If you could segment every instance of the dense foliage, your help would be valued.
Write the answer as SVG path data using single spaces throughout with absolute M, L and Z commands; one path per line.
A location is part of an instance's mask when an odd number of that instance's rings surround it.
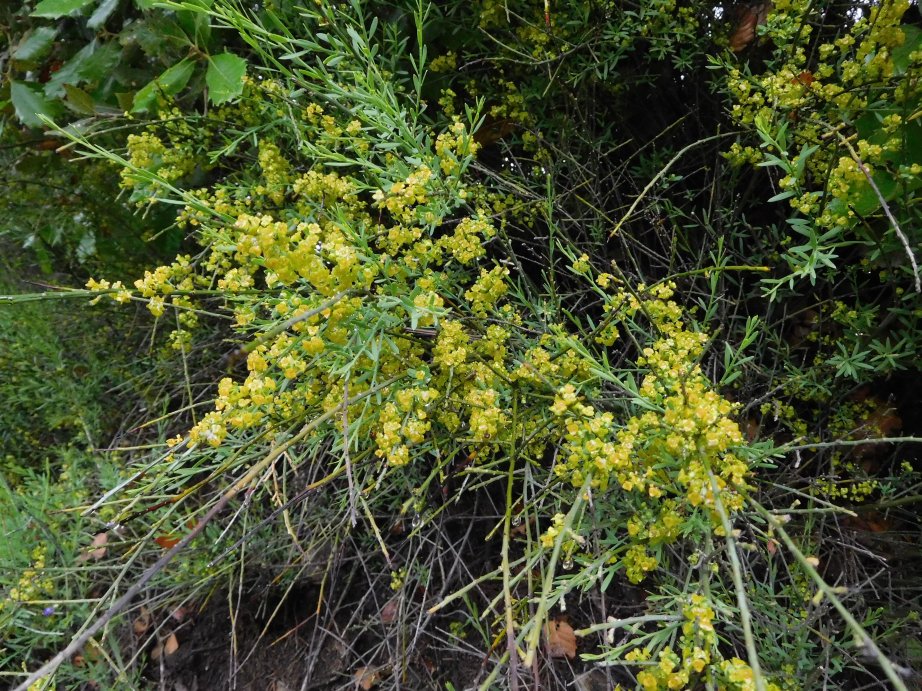
M 49 403 L 61 419 L 15 413 L 8 454 L 29 437 L 59 448 L 48 467 L 77 463 L 44 504 L 32 495 L 51 480 L 8 455 L 4 471 L 14 568 L 2 583 L 3 672 L 21 681 L 57 648 L 35 632 L 73 635 L 77 600 L 106 609 L 141 571 L 175 548 L 173 565 L 155 567 L 127 622 L 85 645 L 82 664 L 57 667 L 57 684 L 93 677 L 103 688 L 154 673 L 141 660 L 169 655 L 169 615 L 223 594 L 234 614 L 245 608 L 244 590 L 272 603 L 314 592 L 317 630 L 338 630 L 353 655 L 327 687 L 514 688 L 526 681 L 562 689 L 578 673 L 607 687 L 756 689 L 910 687 L 922 652 L 896 630 L 919 630 L 917 561 L 899 536 L 918 541 L 919 462 L 913 449 L 922 304 L 919 299 L 922 25 L 909 0 L 849 3 L 796 0 L 730 6 L 674 1 L 538 3 L 533 0 L 273 3 L 43 0 L 2 17 L 13 36 L 4 92 L 10 181 L 46 166 L 53 176 L 19 185 L 4 201 L 5 234 L 34 251 L 45 271 L 64 267 L 87 284 L 64 295 L 117 321 L 111 302 L 146 306 L 146 334 L 91 347 L 114 354 L 106 368 L 122 401 L 145 401 L 116 432 L 99 422 L 85 444 L 55 430 L 98 408 L 99 392 L 84 382 L 72 398 Z M 15 355 L 6 389 L 25 401 L 50 395 Z M 25 311 L 0 334 L 12 352 L 39 352 Z M 38 529 L 63 510 L 62 496 L 80 521 L 53 523 L 69 536 L 65 549 Z M 71 197 L 65 210 L 29 209 L 52 183 Z M 68 491 L 91 458 L 99 458 L 92 491 Z M 132 342 L 157 385 L 139 385 Z M 474 660 L 469 675 L 431 663 Z M 0 310 L 37 309 L 21 295 Z M 880 443 L 904 426 L 903 445 Z

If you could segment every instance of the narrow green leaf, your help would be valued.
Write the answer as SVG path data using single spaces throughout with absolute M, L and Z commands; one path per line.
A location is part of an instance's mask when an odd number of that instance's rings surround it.
M 246 72 L 247 64 L 245 60 L 229 52 L 209 57 L 209 64 L 205 79 L 209 90 L 209 99 L 214 105 L 219 105 L 241 95 L 243 87 L 243 78 Z
M 43 123 L 38 116 L 43 115 L 49 118 L 54 118 L 58 112 L 56 104 L 47 100 L 41 92 L 40 87 L 30 84 L 13 81 L 10 84 L 10 95 L 17 116 L 22 123 L 30 127 L 42 127 Z
M 66 15 L 89 4 L 94 0 L 42 0 L 30 16 L 37 17 L 58 18 Z
M 157 96 L 162 93 L 167 96 L 173 96 L 183 89 L 191 77 L 195 67 L 195 63 L 191 58 L 186 58 L 172 66 L 137 92 L 134 98 L 131 113 L 146 112 L 156 101 Z
M 87 21 L 87 27 L 95 30 L 100 28 L 112 14 L 119 4 L 119 0 L 103 0 Z
M 37 28 L 26 36 L 19 44 L 12 54 L 13 59 L 19 61 L 32 61 L 40 59 L 50 50 L 58 31 L 58 27 L 48 27 L 47 26 Z

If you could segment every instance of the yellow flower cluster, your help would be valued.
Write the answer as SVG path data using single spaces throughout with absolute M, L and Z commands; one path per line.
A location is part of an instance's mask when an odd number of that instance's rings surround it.
M 714 611 L 703 595 L 695 594 L 689 597 L 683 608 L 683 620 L 678 652 L 669 645 L 659 651 L 654 662 L 650 648 L 634 648 L 625 657 L 628 661 L 645 665 L 637 675 L 638 686 L 645 691 L 663 691 L 695 688 L 705 675 L 718 682 L 717 687 L 729 691 L 754 691 L 756 687 L 752 668 L 740 658 L 722 659 L 719 652 L 717 636 L 714 627 Z M 768 691 L 780 691 L 780 687 L 770 681 L 767 685 Z
M 404 466 L 410 462 L 410 447 L 422 443 L 431 426 L 427 409 L 439 399 L 440 393 L 435 389 L 427 389 L 413 388 L 400 390 L 395 397 L 395 402 L 386 403 L 382 410 L 378 423 L 379 430 L 374 437 L 378 448 L 375 453 L 379 457 L 385 457 L 392 466 Z
M 806 163 L 800 180 L 784 177 L 782 188 L 795 193 L 788 199 L 791 207 L 806 216 L 813 216 L 822 228 L 851 228 L 860 221 L 854 209 L 866 207 L 872 191 L 853 157 L 843 154 L 837 138 L 830 135 L 829 122 L 862 122 L 862 116 L 873 104 L 874 126 L 862 125 L 851 143 L 870 172 L 889 166 L 909 171 L 915 154 L 907 146 L 906 122 L 900 112 L 911 112 L 922 97 L 922 85 L 918 80 L 901 78 L 905 72 L 922 64 L 922 50 L 902 56 L 899 68 L 894 57 L 907 38 L 900 21 L 910 6 L 909 0 L 895 0 L 870 7 L 867 16 L 858 18 L 848 32 L 829 43 L 820 44 L 816 55 L 808 55 L 801 46 L 805 34 L 822 21 L 817 8 L 806 0 L 787 0 L 775 3 L 762 31 L 785 56 L 773 62 L 774 70 L 754 75 L 735 65 L 727 64 L 727 88 L 732 97 L 731 116 L 740 124 L 751 125 L 759 119 L 787 127 L 791 159 L 796 163 L 794 153 L 812 144 L 818 147 Z M 759 164 L 763 156 L 762 151 L 736 142 L 724 155 L 735 164 Z
M 561 553 L 564 557 L 564 562 L 570 561 L 574 553 L 585 545 L 585 538 L 572 529 L 566 526 L 566 516 L 561 513 L 557 513 L 552 518 L 551 526 L 541 535 L 540 540 L 542 546 L 546 549 L 552 549 L 559 538 L 561 541 Z
M 740 509 L 749 469 L 731 450 L 744 442 L 738 424 L 730 418 L 734 406 L 714 391 L 698 364 L 706 342 L 706 335 L 685 330 L 680 307 L 670 299 L 675 287 L 663 284 L 647 288 L 640 285 L 636 296 L 619 288 L 612 300 L 620 312 L 633 319 L 642 314 L 652 321 L 659 335 L 636 361 L 648 371 L 639 388 L 646 409 L 618 426 L 611 412 L 601 412 L 583 402 L 572 382 L 560 387 L 549 410 L 563 420 L 564 443 L 555 466 L 555 473 L 580 488 L 589 477 L 593 488 L 606 492 L 612 479 L 627 493 L 637 497 L 648 516 L 635 516 L 627 525 L 631 544 L 622 560 L 629 579 L 638 583 L 658 562 L 646 549 L 677 540 L 686 513 L 703 506 L 715 532 L 723 533 L 714 495 L 715 487 L 727 512 Z
M 43 543 L 33 549 L 31 556 L 31 565 L 20 574 L 17 584 L 9 590 L 5 601 L 26 602 L 44 597 L 52 593 L 54 588 L 53 582 L 45 572 L 47 547 Z M 0 601 L 1 608 L 4 601 Z
M 489 272 L 481 268 L 480 278 L 465 293 L 465 297 L 468 301 L 471 309 L 474 314 L 482 317 L 492 310 L 498 301 L 506 292 L 508 288 L 504 278 L 509 275 L 509 270 L 503 267 L 495 267 Z

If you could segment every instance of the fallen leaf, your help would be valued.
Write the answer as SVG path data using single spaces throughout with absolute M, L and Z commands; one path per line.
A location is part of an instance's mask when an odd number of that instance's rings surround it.
M 737 53 L 743 50 L 754 40 L 758 19 L 756 13 L 746 7 L 742 12 L 742 18 L 736 27 L 729 41 L 729 47 L 732 52 Z
M 872 511 L 862 516 L 847 516 L 843 518 L 842 524 L 846 527 L 855 530 L 877 533 L 887 532 L 893 529 L 892 523 L 886 518 L 876 511 Z
M 474 134 L 472 138 L 482 146 L 486 146 L 499 140 L 509 135 L 515 130 L 517 123 L 513 120 L 505 118 L 496 118 L 487 114 L 481 126 Z
M 150 614 L 146 607 L 142 607 L 139 615 L 133 622 L 133 631 L 137 636 L 141 636 L 145 634 L 149 628 L 151 623 L 151 619 Z
M 576 653 L 576 637 L 573 629 L 567 622 L 560 620 L 553 620 L 548 622 L 545 628 L 545 632 L 547 643 L 548 654 L 553 658 L 567 657 L 571 659 L 575 657 Z
M 171 634 L 166 640 L 164 644 L 164 651 L 167 656 L 174 654 L 179 648 L 179 643 L 178 639 L 175 634 Z
M 376 685 L 381 680 L 381 668 L 371 668 L 363 666 L 356 670 L 354 676 L 357 686 L 364 691 L 368 691 Z
M 755 417 L 751 416 L 747 418 L 745 425 L 745 434 L 747 441 L 752 442 L 756 441 L 759 437 L 761 430 L 760 422 Z
M 175 653 L 179 648 L 179 642 L 175 634 L 171 634 L 163 641 L 157 643 L 151 653 L 151 660 L 158 660 L 162 656 L 167 657 Z
M 180 540 L 179 538 L 174 536 L 170 534 L 155 537 L 155 541 L 162 549 L 168 550 L 175 546 Z
M 76 561 L 79 563 L 85 562 L 91 559 L 97 561 L 101 559 L 105 556 L 107 549 L 105 546 L 108 541 L 108 532 L 99 532 L 94 538 L 91 544 L 94 549 L 89 550 L 77 557 Z
M 380 615 L 382 623 L 387 624 L 393 623 L 396 619 L 399 612 L 399 601 L 397 595 L 388 601 L 382 608 L 380 612 Z
M 771 0 L 767 1 L 750 5 L 741 5 L 737 6 L 735 14 L 737 21 L 735 28 L 729 39 L 729 47 L 732 52 L 739 53 L 755 40 L 757 27 L 764 24 L 773 7 Z

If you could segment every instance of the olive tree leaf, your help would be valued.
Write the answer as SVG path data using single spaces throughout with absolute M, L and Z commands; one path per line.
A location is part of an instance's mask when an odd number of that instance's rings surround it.
M 43 115 L 52 119 L 60 112 L 58 104 L 46 99 L 39 86 L 21 82 L 11 81 L 10 86 L 10 96 L 17 116 L 22 123 L 30 127 L 42 127 L 43 123 L 39 116 Z
M 247 65 L 246 60 L 228 52 L 209 57 L 209 63 L 206 75 L 206 83 L 208 87 L 210 101 L 216 105 L 222 104 L 240 95 L 243 88 L 243 78 L 246 72 Z
M 42 0 L 31 14 L 31 16 L 35 17 L 58 18 L 66 15 L 91 3 L 94 0 Z
M 161 94 L 173 96 L 183 89 L 193 74 L 196 62 L 189 58 L 185 58 L 165 71 L 138 91 L 135 95 L 131 112 L 136 113 L 147 111 L 156 101 L 157 96 Z

